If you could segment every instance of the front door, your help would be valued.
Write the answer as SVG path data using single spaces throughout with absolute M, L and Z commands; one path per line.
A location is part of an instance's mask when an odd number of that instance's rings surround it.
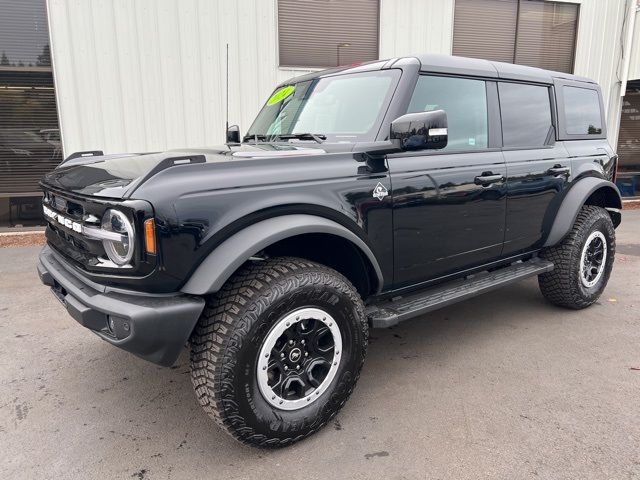
M 506 169 L 501 150 L 492 146 L 492 129 L 496 128 L 494 111 L 497 107 L 496 83 L 475 79 L 426 75 L 420 77 L 408 108 L 408 113 L 442 109 L 448 114 L 448 144 L 445 149 L 393 154 L 388 156 L 392 187 L 394 232 L 394 282 L 397 288 L 426 281 L 491 261 L 499 257 L 503 246 L 506 205 Z

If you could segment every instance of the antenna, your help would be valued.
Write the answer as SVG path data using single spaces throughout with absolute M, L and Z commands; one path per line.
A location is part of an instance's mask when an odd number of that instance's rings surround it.
M 225 141 L 226 141 L 228 129 L 229 129 L 229 45 L 227 42 L 226 47 L 226 114 L 225 137 Z

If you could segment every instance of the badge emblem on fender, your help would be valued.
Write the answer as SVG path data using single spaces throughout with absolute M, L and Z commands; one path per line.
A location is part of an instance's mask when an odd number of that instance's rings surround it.
M 378 182 L 373 192 L 373 197 L 376 198 L 381 201 L 388 195 L 388 191 L 387 189 L 382 183 Z

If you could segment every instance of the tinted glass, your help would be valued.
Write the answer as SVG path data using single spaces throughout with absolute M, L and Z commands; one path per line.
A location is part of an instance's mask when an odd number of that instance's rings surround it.
M 505 147 L 530 147 L 543 146 L 552 133 L 551 127 L 552 123 L 548 87 L 511 83 L 499 83 L 499 93 L 503 133 L 503 142 Z
M 378 34 L 379 0 L 351 0 L 347 1 L 329 0 L 277 0 L 277 13 L 280 66 L 307 67 L 331 67 L 375 60 L 379 58 L 378 51 Z
M 602 134 L 602 128 L 600 106 L 598 95 L 595 90 L 573 87 L 564 86 L 563 91 L 565 118 L 566 123 L 565 128 L 567 134 Z
M 395 70 L 387 70 L 345 75 L 340 75 L 305 81 L 279 88 L 274 92 L 256 118 L 245 138 L 249 138 L 253 135 L 264 136 L 275 140 L 278 135 L 305 133 L 326 135 L 329 141 L 342 141 L 373 140 L 377 131 L 377 126 L 399 78 L 399 72 Z
M 521 1 L 518 6 L 519 12 L 518 16 L 515 58 L 515 63 L 551 70 L 571 73 L 573 69 L 576 36 L 578 20 L 579 5 L 575 4 L 541 1 Z
M 421 76 L 418 81 L 408 109 L 408 113 L 438 110 L 442 109 L 446 112 L 448 125 L 448 142 L 446 150 L 473 150 L 487 147 L 487 111 L 486 88 L 484 81 L 458 78 L 429 76 Z
M 461 56 L 513 63 L 566 72 L 572 72 L 573 68 L 576 36 L 579 13 L 579 5 L 570 3 L 533 0 L 455 0 L 453 30 L 453 54 Z

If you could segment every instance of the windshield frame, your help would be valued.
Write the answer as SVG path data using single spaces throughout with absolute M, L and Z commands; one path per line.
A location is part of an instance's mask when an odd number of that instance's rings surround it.
M 396 92 L 402 76 L 402 69 L 392 68 L 394 69 L 376 69 L 354 72 L 349 70 L 341 72 L 318 76 L 313 78 L 301 77 L 298 82 L 296 78 L 279 85 L 272 91 L 270 97 L 276 92 L 287 86 L 294 86 L 304 83 L 310 84 L 304 91 L 312 90 L 311 86 L 320 81 L 326 79 L 340 77 L 375 76 L 387 76 L 391 78 L 391 82 L 371 127 L 367 132 L 357 133 L 303 132 L 317 135 L 326 136 L 326 143 L 340 143 L 351 144 L 375 141 Z M 267 143 L 314 142 L 314 139 L 279 139 L 277 133 L 270 138 L 264 139 L 265 132 L 253 132 L 260 117 L 269 106 L 267 101 L 263 105 L 244 137 L 242 143 L 255 143 L 254 135 L 258 135 L 258 142 Z M 286 132 L 281 135 L 288 135 Z

